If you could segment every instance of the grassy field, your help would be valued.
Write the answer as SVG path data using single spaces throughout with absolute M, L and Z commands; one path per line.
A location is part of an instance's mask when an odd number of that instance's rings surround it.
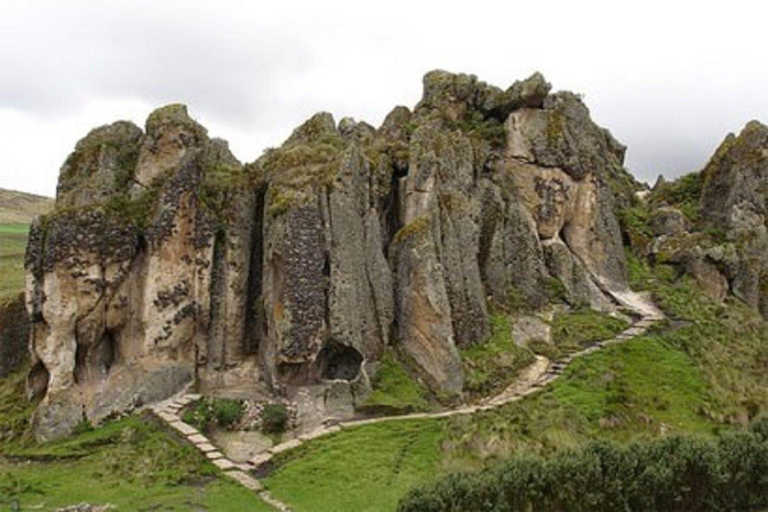
M 14 296 L 24 290 L 24 257 L 28 234 L 29 226 L 24 224 L 0 224 L 0 300 Z
M 429 482 L 441 473 L 441 454 L 440 443 L 445 423 L 437 420 L 409 420 L 399 422 L 375 424 L 352 429 L 316 441 L 289 453 L 282 459 L 283 467 L 267 479 L 267 485 L 274 495 L 287 503 L 298 512 L 338 512 L 345 511 L 366 512 L 395 510 L 398 501 L 409 488 Z

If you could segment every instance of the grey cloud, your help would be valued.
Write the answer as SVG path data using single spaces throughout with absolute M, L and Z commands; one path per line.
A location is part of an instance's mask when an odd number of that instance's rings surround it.
M 149 16 L 138 13 L 111 13 L 61 9 L 46 13 L 37 13 L 44 21 L 28 32 L 6 32 L 0 39 L 4 48 L 23 48 L 23 51 L 4 51 L 0 56 L 0 68 L 14 71 L 11 77 L 0 82 L 0 105 L 48 116 L 73 109 L 94 98 L 140 98 L 155 104 L 177 101 L 191 103 L 195 110 L 207 113 L 225 122 L 245 126 L 256 122 L 280 105 L 280 91 L 275 88 L 276 81 L 286 76 L 301 74 L 307 64 L 306 46 L 288 34 L 271 34 L 268 27 L 250 26 L 227 17 L 207 19 L 200 14 L 180 13 L 175 17 Z

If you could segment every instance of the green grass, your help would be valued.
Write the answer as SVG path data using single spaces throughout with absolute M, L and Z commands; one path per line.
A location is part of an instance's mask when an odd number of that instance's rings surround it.
M 612 338 L 628 327 L 628 321 L 613 317 L 607 314 L 588 309 L 579 309 L 579 310 L 560 313 L 555 316 L 552 323 L 552 337 L 555 344 L 562 351 L 577 351 L 596 342 Z
M 192 446 L 174 437 L 153 421 L 142 417 L 129 417 L 61 441 L 13 450 L 0 460 L 0 503 L 9 504 L 17 500 L 22 507 L 48 509 L 84 502 L 114 504 L 121 510 L 176 510 L 181 511 L 207 509 L 227 511 L 249 510 L 264 511 L 272 510 L 246 489 L 228 480 Z
M 86 501 L 99 504 L 110 503 L 122 510 L 162 510 L 185 511 L 202 510 L 231 511 L 250 510 L 265 512 L 272 510 L 250 491 L 227 479 L 193 447 L 180 439 L 149 417 L 128 417 L 59 441 L 43 444 L 36 444 L 29 434 L 28 423 L 34 406 L 24 399 L 25 368 L 4 379 L 0 379 L 0 511 L 16 502 L 25 509 L 49 510 Z
M 0 224 L 0 300 L 15 296 L 24 290 L 24 257 L 26 248 L 29 226 L 24 224 Z
M 275 497 L 286 502 L 297 512 L 359 512 L 394 511 L 399 498 L 410 488 L 430 481 L 441 473 L 440 441 L 443 429 L 443 421 L 406 420 L 358 427 L 307 444 L 286 454 L 277 461 L 281 467 L 266 479 L 266 485 Z
M 372 382 L 373 391 L 365 401 L 364 408 L 391 414 L 404 413 L 427 410 L 429 406 L 426 389 L 408 373 L 402 362 L 397 359 L 394 353 L 386 351 L 380 362 L 380 366 Z
M 491 335 L 487 341 L 465 348 L 460 351 L 465 374 L 465 390 L 474 395 L 486 396 L 502 390 L 514 380 L 522 369 L 534 362 L 534 356 L 530 351 L 515 344 L 512 335 L 512 327 L 509 319 L 505 314 L 495 313 L 491 317 Z

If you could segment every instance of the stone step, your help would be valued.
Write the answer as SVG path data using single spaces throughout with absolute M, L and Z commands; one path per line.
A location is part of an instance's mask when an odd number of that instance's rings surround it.
M 338 432 L 342 429 L 338 426 L 331 426 L 331 427 L 320 429 L 298 436 L 302 441 L 309 441 L 315 439 Z
M 235 469 L 237 468 L 236 464 L 230 460 L 225 458 L 221 458 L 210 461 L 220 469 L 224 471 Z
M 258 467 L 267 462 L 272 458 L 272 454 L 268 452 L 263 452 L 256 455 L 249 460 L 249 463 L 255 467 Z
M 177 420 L 168 423 L 170 426 L 185 435 L 192 435 L 200 433 L 195 428 L 177 419 Z
M 187 439 L 194 444 L 210 443 L 208 442 L 210 442 L 207 437 L 206 437 L 201 434 L 196 432 L 196 433 L 188 435 Z
M 196 448 L 204 453 L 212 452 L 217 450 L 217 448 L 211 444 L 207 442 L 203 443 L 195 444 Z
M 256 479 L 246 473 L 242 471 L 237 470 L 235 471 L 227 471 L 223 474 L 236 481 L 251 491 L 260 492 L 263 488 L 262 484 Z
M 224 457 L 222 453 L 217 450 L 207 452 L 203 454 L 210 460 L 213 461 L 220 459 Z
M 302 441 L 298 438 L 296 438 L 283 443 L 282 443 L 271 448 L 268 451 L 274 455 L 292 449 L 296 448 L 302 444 Z
M 268 504 L 281 512 L 292 512 L 290 508 L 286 505 L 273 497 L 271 495 L 268 491 L 262 491 L 259 495 L 260 498 Z

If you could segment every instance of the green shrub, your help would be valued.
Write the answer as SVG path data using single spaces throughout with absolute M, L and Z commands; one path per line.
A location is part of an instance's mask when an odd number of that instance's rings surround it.
M 219 426 L 226 429 L 230 428 L 236 425 L 242 417 L 244 410 L 244 406 L 243 401 L 231 399 L 224 398 L 214 400 L 212 406 L 214 419 Z
M 538 510 L 557 511 L 611 512 L 620 510 L 685 511 L 756 510 L 768 506 L 768 441 L 759 431 L 764 427 L 760 425 L 754 430 L 723 434 L 714 440 L 688 436 L 672 436 L 660 439 L 639 441 L 626 446 L 604 441 L 591 442 L 578 449 L 563 451 L 549 459 L 527 456 L 514 458 L 500 466 L 475 474 L 461 473 L 448 476 L 431 485 L 413 490 L 399 503 L 398 512 L 457 512 L 482 511 L 509 512 Z
M 279 434 L 285 431 L 288 425 L 288 412 L 286 406 L 281 404 L 267 404 L 262 411 L 262 431 L 266 434 Z
M 186 423 L 194 426 L 200 430 L 210 430 L 214 428 L 231 429 L 238 423 L 242 416 L 244 411 L 244 405 L 241 400 L 222 398 L 204 397 L 184 410 L 182 414 L 182 420 Z

